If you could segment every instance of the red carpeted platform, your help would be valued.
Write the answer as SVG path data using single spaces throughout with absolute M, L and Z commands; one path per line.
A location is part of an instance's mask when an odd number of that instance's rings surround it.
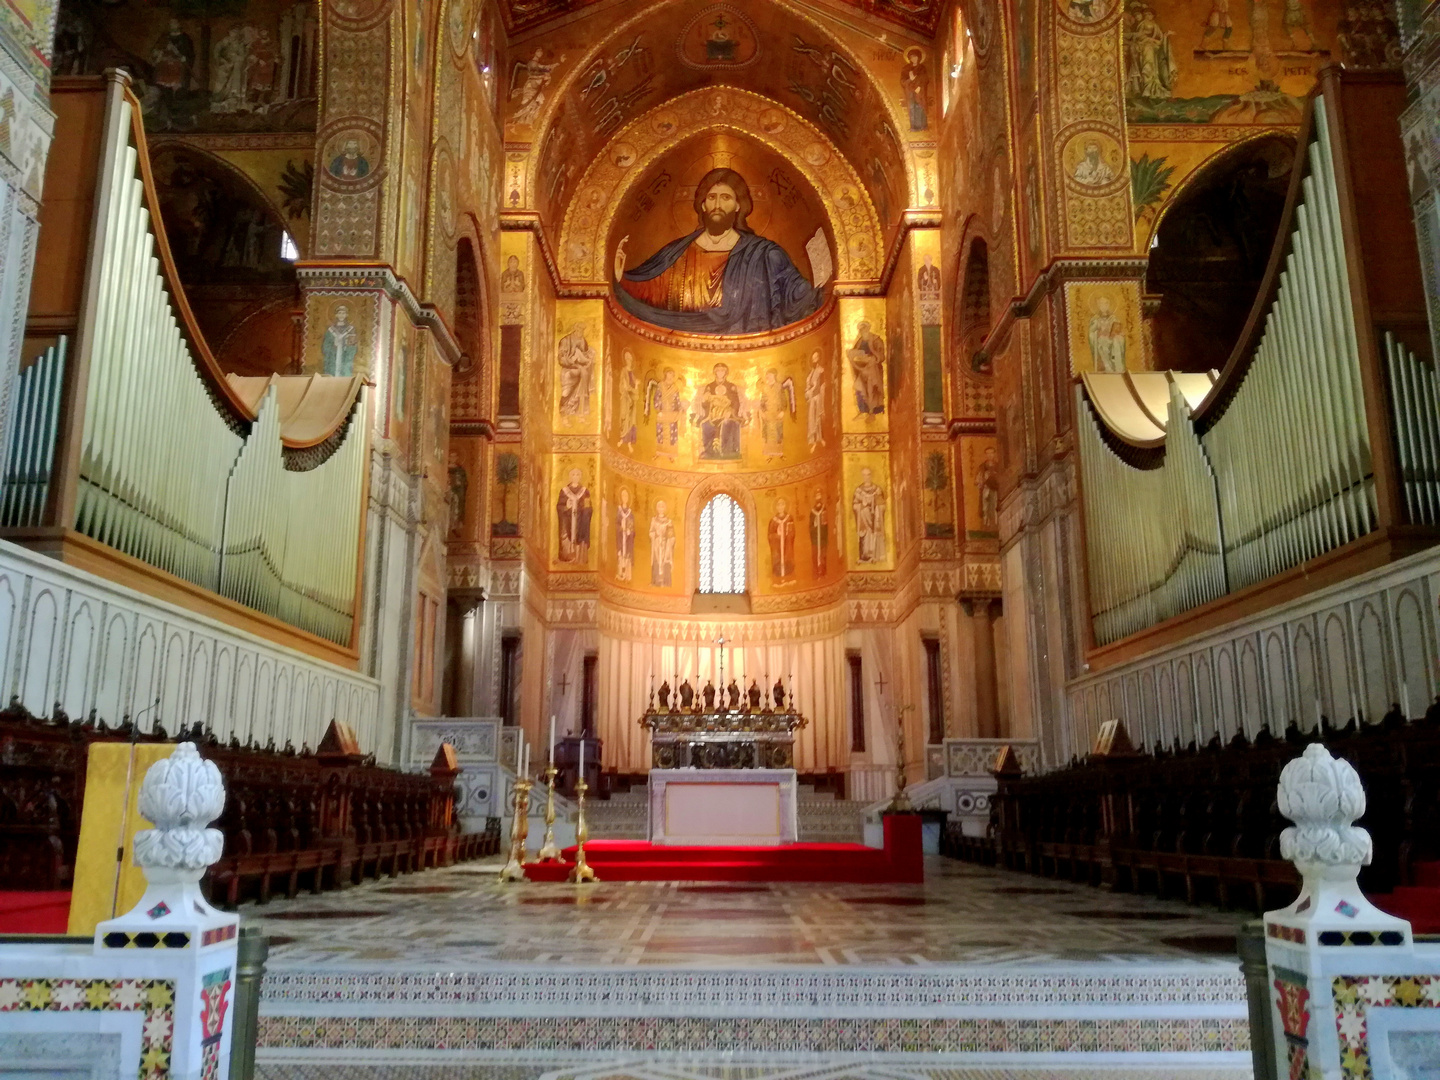
M 0 891 L 0 933 L 15 934 L 63 934 L 67 931 L 71 893 L 67 891 L 24 892 L 18 891 Z
M 737 881 L 878 883 L 916 883 L 924 882 L 920 816 L 895 815 L 885 817 L 885 849 L 877 849 L 855 844 L 797 844 L 778 846 L 667 846 L 627 840 L 595 840 L 586 845 L 587 861 L 602 881 Z M 528 879 L 536 881 L 565 881 L 573 865 L 575 847 L 564 850 L 564 863 L 531 863 L 524 868 Z

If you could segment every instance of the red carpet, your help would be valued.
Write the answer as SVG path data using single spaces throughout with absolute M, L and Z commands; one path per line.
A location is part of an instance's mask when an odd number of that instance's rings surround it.
M 0 933 L 15 934 L 64 934 L 67 929 L 71 893 L 67 891 L 30 892 L 0 891 Z
M 1415 934 L 1440 934 L 1440 862 L 1415 863 L 1415 885 L 1396 887 L 1393 892 L 1368 897 L 1372 903 L 1389 914 L 1408 920 Z
M 657 846 L 645 841 L 597 840 L 586 844 L 587 861 L 602 881 L 635 881 L 639 880 L 880 883 L 923 882 L 923 860 L 919 815 L 904 815 L 885 818 L 886 849 L 880 850 L 857 844 L 798 844 L 779 846 Z M 565 881 L 573 865 L 575 847 L 563 851 L 564 863 L 531 863 L 524 868 L 528 878 L 537 881 Z

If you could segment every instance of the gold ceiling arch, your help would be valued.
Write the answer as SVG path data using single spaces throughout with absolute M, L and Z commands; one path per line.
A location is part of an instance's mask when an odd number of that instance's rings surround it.
M 899 101 L 880 84 L 872 70 L 853 49 L 806 12 L 781 0 L 759 0 L 759 6 L 786 21 L 790 28 L 806 29 L 828 51 L 832 77 L 842 82 L 856 78 L 858 115 L 864 118 L 847 137 L 856 145 L 849 148 L 859 153 L 861 147 L 875 148 L 870 134 L 862 135 L 859 128 L 887 129 L 894 142 L 893 160 L 881 160 L 886 155 L 876 155 L 875 165 L 883 172 L 903 176 L 901 195 L 906 206 L 922 206 L 918 174 L 900 132 L 909 129 Z M 538 192 L 543 149 L 559 130 L 567 110 L 577 115 L 585 111 L 583 80 L 616 49 L 654 29 L 674 9 L 679 13 L 685 6 L 672 0 L 662 0 L 645 6 L 627 19 L 614 23 L 596 43 L 558 76 L 531 129 L 529 159 L 526 165 L 526 192 Z M 699 84 L 688 88 L 658 86 L 654 88 L 666 103 L 703 89 L 715 89 L 704 71 L 688 72 Z M 763 63 L 746 68 L 742 77 L 754 80 L 775 66 Z M 758 94 L 770 106 L 798 116 L 774 95 Z M 782 34 L 778 37 L 784 50 L 801 51 L 797 42 Z M 561 198 L 573 202 L 578 186 L 563 192 Z M 724 0 L 729 4 L 747 7 L 747 0 Z M 669 72 L 681 72 L 685 65 L 666 65 Z M 849 71 L 839 72 L 836 59 Z M 757 93 L 737 86 L 738 92 Z M 592 146 L 579 149 L 594 154 Z M 665 47 L 658 39 L 654 47 Z M 861 190 L 870 193 L 862 181 Z
M 818 194 L 836 240 L 835 264 L 837 285 L 878 280 L 883 261 L 882 233 L 872 201 L 851 163 L 820 130 L 796 113 L 759 94 L 729 86 L 714 86 L 688 92 L 644 113 L 614 135 L 587 168 L 566 211 L 559 243 L 560 277 L 568 283 L 604 283 L 605 242 L 616 213 L 627 190 L 655 160 L 681 144 L 707 132 L 732 131 L 757 141 L 784 155 Z

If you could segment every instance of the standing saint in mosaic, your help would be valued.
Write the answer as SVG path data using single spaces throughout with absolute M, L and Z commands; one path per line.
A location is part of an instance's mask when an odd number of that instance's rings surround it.
M 845 353 L 852 369 L 857 416 L 873 415 L 883 413 L 885 408 L 885 366 L 886 346 L 880 335 L 873 333 L 869 321 L 863 321 L 858 325 L 855 345 Z
M 559 343 L 557 360 L 560 371 L 560 394 L 559 411 L 562 416 L 575 417 L 589 415 L 590 406 L 593 372 L 596 361 L 596 350 L 587 342 L 584 323 L 576 323 Z
M 619 443 L 622 449 L 633 452 L 638 436 L 639 379 L 635 372 L 635 359 L 631 350 L 626 349 L 622 351 L 622 369 L 617 379 L 618 386 L 617 425 L 619 429 Z
M 829 527 L 824 492 L 817 489 L 809 514 L 809 533 L 812 550 L 812 570 L 816 579 L 823 578 L 827 571 L 827 559 L 829 535 Z
M 668 587 L 672 584 L 676 535 L 673 519 L 668 516 L 665 500 L 658 500 L 649 525 L 649 534 L 651 550 L 651 585 L 657 587 Z
M 763 454 L 765 458 L 782 457 L 784 452 L 784 435 L 785 417 L 787 413 L 792 419 L 797 415 L 794 380 L 788 377 L 781 380 L 776 369 L 771 368 L 764 374 L 759 395 L 759 408 L 762 436 Z
M 821 357 L 821 352 L 817 349 L 811 353 L 811 367 L 806 378 L 804 394 L 807 408 L 807 443 L 811 453 L 825 444 L 823 433 L 824 413 L 826 390 L 826 376 Z
M 787 584 L 793 581 L 795 566 L 795 544 L 797 532 L 796 520 L 789 510 L 788 500 L 781 498 L 776 500 L 774 511 L 768 526 L 768 537 L 771 554 L 772 575 L 776 584 Z
M 591 492 L 583 481 L 583 474 L 579 468 L 572 468 L 569 472 L 567 485 L 562 488 L 557 499 L 557 511 L 559 526 L 559 558 L 560 562 L 588 565 L 592 512 Z
M 626 582 L 631 581 L 633 576 L 635 538 L 636 527 L 634 510 L 631 505 L 631 491 L 623 486 L 618 493 L 618 505 L 616 511 L 616 580 Z
M 852 510 L 854 515 L 858 545 L 858 561 L 864 563 L 875 563 L 884 562 L 886 557 L 886 545 L 884 531 L 887 498 L 883 489 L 873 481 L 873 470 L 867 467 L 861 470 L 861 483 L 855 488 L 852 499 Z

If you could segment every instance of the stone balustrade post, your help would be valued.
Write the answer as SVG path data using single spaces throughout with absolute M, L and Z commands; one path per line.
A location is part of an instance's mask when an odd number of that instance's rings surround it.
M 1411 925 L 1376 908 L 1361 892 L 1357 874 L 1372 858 L 1372 842 L 1368 831 L 1352 824 L 1365 813 L 1366 797 L 1357 772 L 1346 760 L 1333 758 L 1322 744 L 1312 743 L 1282 770 L 1278 791 L 1279 810 L 1295 824 L 1281 834 L 1281 855 L 1292 862 L 1303 878 L 1299 896 L 1288 906 L 1264 915 L 1276 1076 L 1337 1080 L 1354 1075 L 1343 1064 L 1341 1040 L 1357 1022 L 1364 1029 L 1363 1002 L 1354 1000 L 1352 989 L 1357 982 L 1383 984 L 1385 976 L 1411 970 L 1416 961 Z

